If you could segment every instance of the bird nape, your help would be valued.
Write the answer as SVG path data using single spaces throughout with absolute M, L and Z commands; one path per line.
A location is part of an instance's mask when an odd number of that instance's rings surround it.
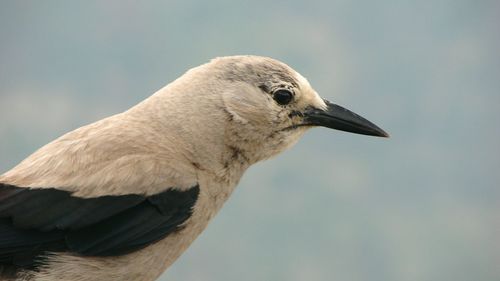
M 154 280 L 172 264 L 204 229 L 232 192 L 246 169 L 253 164 L 277 154 L 292 146 L 308 129 L 319 126 L 360 134 L 384 137 L 389 136 L 382 129 L 355 113 L 321 98 L 304 77 L 285 64 L 270 58 L 254 56 L 233 56 L 218 58 L 192 69 L 133 108 L 70 132 L 39 149 L 11 170 L 0 176 L 0 278 L 7 280 Z

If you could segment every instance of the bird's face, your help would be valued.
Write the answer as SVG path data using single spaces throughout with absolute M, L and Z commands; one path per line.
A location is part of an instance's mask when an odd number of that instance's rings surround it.
M 232 60 L 226 61 L 224 74 L 222 75 L 229 85 L 223 95 L 224 106 L 232 125 L 238 128 L 238 134 L 234 140 L 238 144 L 250 143 L 258 150 L 267 152 L 261 158 L 266 158 L 278 153 L 294 144 L 307 129 L 316 126 L 320 126 L 360 134 L 388 137 L 387 133 L 362 117 L 346 109 L 321 98 L 304 77 L 283 63 L 271 59 L 258 57 L 232 57 Z

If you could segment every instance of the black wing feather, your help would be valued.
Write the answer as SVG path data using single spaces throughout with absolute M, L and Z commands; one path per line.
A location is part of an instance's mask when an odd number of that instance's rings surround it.
M 147 246 L 178 230 L 186 220 L 190 217 L 199 194 L 199 186 L 195 186 L 185 191 L 170 189 L 148 197 L 134 194 L 117 196 L 106 196 L 95 198 L 80 198 L 72 196 L 70 192 L 56 189 L 28 189 L 0 183 L 0 263 L 14 265 L 22 267 L 31 267 L 35 265 L 38 256 L 45 252 L 54 252 L 67 251 L 90 256 L 112 256 L 126 254 Z

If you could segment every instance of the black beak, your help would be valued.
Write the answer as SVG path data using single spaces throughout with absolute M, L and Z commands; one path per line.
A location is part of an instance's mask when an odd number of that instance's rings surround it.
M 321 126 L 343 131 L 359 134 L 382 137 L 389 137 L 389 135 L 383 130 L 374 124 L 362 117 L 338 105 L 332 103 L 326 100 L 324 100 L 327 105 L 327 109 L 325 110 L 314 108 L 307 108 L 304 115 L 304 120 L 307 125 L 312 125 Z

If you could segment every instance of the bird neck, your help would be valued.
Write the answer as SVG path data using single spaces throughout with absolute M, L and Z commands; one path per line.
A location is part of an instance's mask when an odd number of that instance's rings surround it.
M 236 185 L 245 170 L 257 160 L 253 157 L 249 157 L 250 153 L 244 143 L 237 136 L 235 129 L 228 127 L 228 116 L 220 110 L 220 103 L 213 99 L 209 102 L 204 102 L 204 98 L 196 99 L 196 93 L 189 93 L 189 87 L 182 85 L 181 81 L 177 81 L 162 89 L 124 114 L 143 123 L 152 130 L 151 135 L 154 135 L 158 142 L 157 147 L 165 147 L 159 153 L 183 162 L 182 164 L 192 166 L 197 173 L 205 173 L 210 174 L 226 185 Z M 178 87 L 183 88 L 186 92 L 179 92 Z

